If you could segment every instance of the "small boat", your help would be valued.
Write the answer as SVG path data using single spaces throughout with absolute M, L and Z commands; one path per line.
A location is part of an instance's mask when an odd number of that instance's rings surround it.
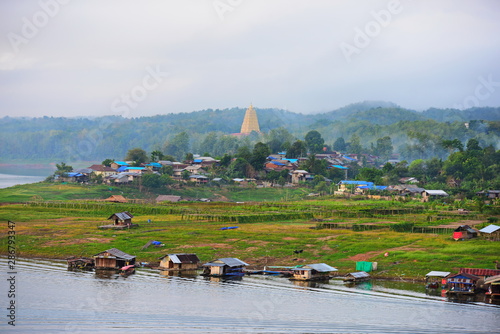
M 134 265 L 129 265 L 122 267 L 120 270 L 124 272 L 128 272 L 136 270 L 133 268 L 137 267 Z

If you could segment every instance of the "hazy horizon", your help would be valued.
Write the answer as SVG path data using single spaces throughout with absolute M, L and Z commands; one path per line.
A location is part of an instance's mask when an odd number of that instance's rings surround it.
M 257 109 L 274 108 L 302 114 L 318 114 L 363 101 L 390 101 L 406 109 L 421 111 L 432 108 L 500 107 L 500 46 L 498 42 L 500 3 L 494 0 L 466 1 L 443 0 L 438 2 L 401 0 L 352 2 L 321 0 L 310 2 L 301 0 L 249 1 L 237 0 L 179 1 L 116 1 L 26 0 L 0 3 L 0 31 L 3 37 L 0 41 L 0 117 L 97 117 L 109 115 L 136 117 L 215 109 L 245 108 L 252 103 Z

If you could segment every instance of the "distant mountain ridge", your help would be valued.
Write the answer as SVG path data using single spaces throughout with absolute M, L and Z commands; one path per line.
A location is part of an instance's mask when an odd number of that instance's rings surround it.
M 149 152 L 163 147 L 166 142 L 182 131 L 189 135 L 191 143 L 200 143 L 207 134 L 213 132 L 220 136 L 239 132 L 246 108 L 235 107 L 226 109 L 208 109 L 184 113 L 126 118 L 118 116 L 106 116 L 94 118 L 75 118 L 53 117 L 25 118 L 4 117 L 0 119 L 1 130 L 0 135 L 0 156 L 4 159 L 40 159 L 47 158 L 62 159 L 70 154 L 78 154 L 86 159 L 97 160 L 107 158 L 122 159 L 128 150 L 138 146 Z M 500 141 L 500 107 L 473 108 L 465 110 L 431 108 L 422 112 L 403 108 L 391 102 L 377 101 L 366 101 L 346 106 L 329 112 L 313 114 L 302 114 L 275 108 L 261 108 L 255 107 L 259 121 L 261 132 L 266 133 L 273 129 L 283 127 L 298 139 L 302 139 L 309 130 L 318 130 L 329 146 L 339 137 L 344 137 L 346 141 L 354 134 L 359 136 L 364 146 L 368 147 L 380 137 L 391 136 L 396 151 L 411 142 L 407 135 L 411 132 L 417 132 L 434 139 L 458 139 L 463 142 L 471 138 L 479 136 L 482 145 L 498 145 Z M 465 123 L 471 123 L 470 128 L 466 128 Z

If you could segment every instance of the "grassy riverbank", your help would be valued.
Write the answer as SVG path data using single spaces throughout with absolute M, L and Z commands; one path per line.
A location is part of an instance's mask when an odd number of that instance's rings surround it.
M 0 235 L 0 254 L 7 254 L 7 220 L 15 221 L 17 256 L 23 257 L 65 258 L 71 256 L 91 256 L 103 250 L 114 247 L 135 255 L 139 261 L 155 262 L 166 253 L 195 252 L 203 262 L 219 257 L 237 257 L 258 268 L 268 265 L 293 265 L 318 262 L 324 262 L 338 268 L 341 273 L 354 271 L 356 261 L 377 261 L 379 270 L 373 274 L 383 277 L 420 278 L 430 270 L 456 271 L 461 267 L 493 268 L 500 252 L 500 243 L 477 239 L 465 241 L 452 241 L 449 231 L 435 226 L 454 228 L 461 223 L 481 227 L 487 224 L 488 217 L 499 217 L 491 212 L 481 213 L 473 211 L 466 215 L 458 214 L 453 206 L 435 203 L 426 205 L 418 202 L 404 203 L 389 201 L 350 201 L 342 199 L 328 199 L 279 202 L 242 203 L 216 202 L 207 203 L 189 202 L 162 205 L 148 204 L 123 204 L 82 201 L 36 202 L 0 206 L 0 217 L 5 223 Z M 133 222 L 139 224 L 139 228 L 124 231 L 102 230 L 96 227 L 110 222 L 106 220 L 112 213 L 128 210 L 135 215 Z M 160 241 L 166 246 L 141 249 L 150 240 Z M 317 228 L 326 223 L 339 223 L 341 228 L 330 229 Z M 420 227 L 435 233 L 414 233 Z M 220 230 L 228 226 L 238 226 L 238 229 Z M 303 250 L 296 255 L 295 250 Z

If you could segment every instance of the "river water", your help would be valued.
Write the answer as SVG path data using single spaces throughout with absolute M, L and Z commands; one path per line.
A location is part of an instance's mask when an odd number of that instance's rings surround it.
M 75 272 L 67 270 L 65 261 L 58 261 L 18 259 L 14 268 L 16 317 L 15 327 L 8 325 L 7 308 L 11 299 L 6 298 L 10 287 L 7 260 L 0 257 L 3 275 L 0 281 L 0 291 L 3 313 L 0 332 L 45 333 L 87 333 L 124 332 L 147 333 L 151 332 L 190 333 L 227 333 L 231 332 L 252 333 L 476 333 L 499 333 L 500 315 L 500 306 L 482 302 L 460 303 L 449 302 L 442 296 L 427 296 L 420 283 L 405 291 L 392 282 L 371 283 L 347 288 L 341 281 L 333 280 L 326 284 L 297 285 L 285 278 L 266 276 L 246 276 L 239 280 L 208 279 L 198 276 L 187 277 L 167 276 L 155 270 L 140 268 L 133 274 L 127 277 L 115 273 L 107 276 L 98 275 L 94 272 Z

